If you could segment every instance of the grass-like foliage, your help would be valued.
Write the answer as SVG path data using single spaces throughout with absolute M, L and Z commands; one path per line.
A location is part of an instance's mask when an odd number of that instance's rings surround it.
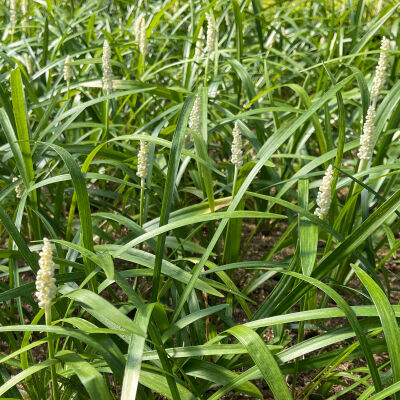
M 0 399 L 64 400 L 203 399 L 237 398 L 270 399 L 400 399 L 400 358 L 398 250 L 400 246 L 400 81 L 400 5 L 397 0 L 6 0 L 1 2 L 0 96 Z

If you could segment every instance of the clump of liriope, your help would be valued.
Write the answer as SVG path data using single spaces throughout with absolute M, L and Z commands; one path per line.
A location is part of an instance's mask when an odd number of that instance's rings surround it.
M 241 166 L 243 161 L 242 152 L 242 138 L 240 130 L 238 126 L 238 121 L 236 121 L 232 133 L 233 139 L 231 149 L 232 154 L 231 158 L 231 162 L 237 167 Z
M 147 162 L 148 146 L 145 140 L 140 140 L 140 147 L 138 155 L 137 173 L 136 173 L 139 178 L 143 181 L 146 179 L 147 175 Z
M 208 55 L 211 55 L 215 48 L 216 32 L 215 22 L 213 17 L 211 13 L 207 13 L 206 15 L 207 21 L 207 34 L 206 47 L 206 51 Z
M 138 41 L 141 54 L 144 56 L 146 52 L 147 46 L 146 26 L 145 15 L 142 13 L 137 19 L 134 25 L 134 31 L 137 42 Z
M 388 61 L 389 54 L 388 51 L 390 48 L 390 40 L 383 36 L 381 43 L 381 51 L 379 61 L 376 70 L 376 72 L 371 91 L 371 100 L 372 104 L 376 105 L 379 95 L 385 84 L 386 80 L 386 72 Z
M 107 40 L 104 41 L 102 58 L 103 74 L 103 90 L 108 94 L 110 93 L 113 88 L 113 76 L 111 64 L 111 49 L 109 44 Z
M 328 215 L 331 201 L 331 186 L 333 179 L 333 169 L 332 165 L 329 165 L 325 173 L 318 193 L 316 202 L 318 206 L 314 213 L 316 215 L 321 219 L 324 219 Z
M 17 198 L 21 198 L 24 192 L 24 185 L 21 183 L 15 187 L 16 196 Z M 13 178 L 13 182 L 15 182 L 19 179 L 16 177 L 15 177 Z
M 201 27 L 199 33 L 196 43 L 196 46 L 194 56 L 195 59 L 199 59 L 202 55 L 203 51 L 203 44 L 204 36 L 203 27 Z

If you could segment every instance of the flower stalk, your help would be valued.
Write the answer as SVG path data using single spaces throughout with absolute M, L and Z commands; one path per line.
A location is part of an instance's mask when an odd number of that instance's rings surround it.
M 109 95 L 113 87 L 113 77 L 111 63 L 111 49 L 109 44 L 107 40 L 105 40 L 103 46 L 102 62 L 103 68 L 103 89 L 106 95 Z M 107 138 L 108 134 L 109 126 L 109 100 L 107 97 L 105 104 L 105 114 L 104 112 L 105 120 L 105 127 L 104 138 Z
M 139 224 L 142 228 L 144 221 L 144 199 L 145 183 L 147 175 L 147 165 L 148 145 L 144 140 L 140 140 L 140 147 L 139 151 L 138 156 L 137 177 L 141 178 L 140 201 L 139 220 Z

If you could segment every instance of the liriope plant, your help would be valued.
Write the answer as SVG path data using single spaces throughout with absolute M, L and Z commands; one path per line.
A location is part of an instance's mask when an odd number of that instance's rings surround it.
M 0 226 L 1 298 L 0 325 L 0 398 L 21 399 L 174 399 L 265 398 L 287 399 L 386 398 L 398 396 L 400 375 L 396 269 L 399 225 L 398 136 L 400 117 L 397 28 L 400 8 L 396 2 L 341 2 L 265 0 L 212 2 L 169 0 L 145 2 L 36 2 L 20 0 L 3 3 L 0 17 L 4 28 L 0 58 Z

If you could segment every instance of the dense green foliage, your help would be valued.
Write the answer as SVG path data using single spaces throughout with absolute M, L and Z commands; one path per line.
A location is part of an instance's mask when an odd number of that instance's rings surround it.
M 1 2 L 0 93 L 0 269 L 0 397 L 12 399 L 160 399 L 218 399 L 222 396 L 283 399 L 385 399 L 400 393 L 400 333 L 396 317 L 400 316 L 395 294 L 400 290 L 396 270 L 400 220 L 399 154 L 400 92 L 399 34 L 400 6 L 397 1 L 333 0 L 157 0 L 63 1 L 10 0 Z M 57 292 L 50 308 L 40 309 L 34 292 L 43 237 L 51 240 Z M 373 151 L 367 160 L 359 160 L 360 137 L 371 103 L 377 114 L 371 121 Z M 377 97 L 371 91 L 379 58 L 387 54 L 386 81 Z M 317 197 L 327 166 L 333 165 L 333 174 Z M 313 214 L 322 197 L 327 201 L 326 216 Z M 389 38 L 390 49 L 380 54 L 381 38 Z

